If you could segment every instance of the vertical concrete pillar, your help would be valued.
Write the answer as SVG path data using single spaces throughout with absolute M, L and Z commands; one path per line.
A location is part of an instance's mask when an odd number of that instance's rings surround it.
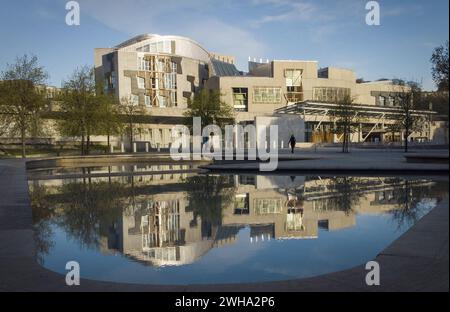
M 137 151 L 137 145 L 134 141 L 133 144 L 132 149 L 133 153 L 136 153 Z
M 121 142 L 121 153 L 125 153 L 125 149 L 124 144 L 125 143 Z
M 111 154 L 114 153 L 114 147 L 111 143 L 110 145 L 110 152 Z
M 146 142 L 145 145 L 145 150 L 147 154 L 149 151 L 149 142 Z

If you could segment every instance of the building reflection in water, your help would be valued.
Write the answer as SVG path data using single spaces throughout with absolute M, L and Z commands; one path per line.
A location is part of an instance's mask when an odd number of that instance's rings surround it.
M 41 180 L 37 177 L 29 182 L 33 205 L 33 215 L 37 233 L 41 230 L 48 234 L 39 236 L 38 247 L 42 246 L 40 252 L 46 253 L 52 244 L 44 240 L 50 236 L 45 222 L 55 222 L 80 243 L 96 247 L 105 253 L 121 253 L 134 260 L 153 266 L 177 266 L 195 262 L 210 250 L 234 243 L 240 230 L 250 226 L 250 242 L 257 243 L 273 240 L 290 239 L 314 239 L 319 237 L 321 231 L 334 231 L 355 226 L 358 214 L 381 214 L 390 213 L 401 223 L 415 222 L 424 210 L 435 205 L 437 200 L 446 194 L 447 184 L 437 187 L 437 183 L 427 179 L 415 178 L 405 179 L 393 177 L 326 177 L 238 175 L 200 175 L 182 172 L 182 167 L 160 165 L 157 171 L 172 170 L 181 170 L 177 173 L 95 177 L 52 180 Z

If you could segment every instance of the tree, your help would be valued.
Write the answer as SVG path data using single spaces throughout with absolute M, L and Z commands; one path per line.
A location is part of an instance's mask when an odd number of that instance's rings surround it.
M 133 149 L 134 139 L 134 133 L 140 129 L 136 125 L 136 121 L 138 116 L 144 112 L 144 107 L 135 101 L 131 95 L 128 96 L 125 96 L 120 99 L 120 112 L 124 115 L 125 119 L 125 130 L 129 136 L 131 149 Z
M 403 131 L 404 151 L 408 153 L 408 139 L 411 134 L 415 131 L 420 129 L 418 122 L 422 119 L 414 113 L 415 106 L 419 106 L 419 102 L 421 97 L 421 90 L 420 85 L 414 82 L 405 82 L 400 79 L 396 85 L 397 90 L 396 95 L 398 106 L 401 112 L 397 121 Z
M 111 135 L 116 135 L 120 133 L 122 129 L 122 122 L 120 116 L 120 108 L 113 96 L 97 91 L 97 103 L 99 111 L 99 116 L 100 118 L 98 126 L 99 130 L 99 134 L 103 134 L 107 136 L 107 141 L 108 151 L 110 151 L 110 139 Z M 101 86 L 97 86 L 97 90 L 101 90 L 103 88 Z
M 3 117 L 1 121 L 11 123 L 6 127 L 11 135 L 20 134 L 21 142 L 22 158 L 26 157 L 26 149 L 25 140 L 27 135 L 36 131 L 36 125 L 39 125 L 39 121 L 41 114 L 45 108 L 47 103 L 43 94 L 38 91 L 36 87 L 41 84 L 44 84 L 48 76 L 43 67 L 39 66 L 37 57 L 25 55 L 17 57 L 15 64 L 7 64 L 7 69 L 0 74 L 0 79 L 3 80 L 0 84 L 0 113 L 10 117 Z M 5 130 L 5 125 L 1 127 Z
M 94 77 L 94 70 L 87 66 L 75 69 L 68 81 L 63 82 L 63 89 L 61 105 L 61 111 L 63 114 L 63 119 L 59 121 L 59 128 L 62 134 L 81 137 L 81 154 L 85 155 L 90 153 L 90 136 L 100 131 L 101 107 L 98 103 L 104 100 L 101 95 L 97 95 Z
M 185 117 L 185 123 L 188 127 L 192 127 L 193 117 L 201 117 L 201 124 L 202 128 L 208 125 L 217 124 L 222 130 L 225 125 L 234 123 L 234 112 L 233 107 L 222 101 L 220 92 L 213 90 L 204 89 L 195 95 L 193 100 L 188 102 L 188 109 L 184 115 Z
M 449 44 L 448 39 L 445 44 L 438 47 L 434 49 L 432 56 L 430 60 L 432 64 L 432 76 L 435 83 L 438 88 L 438 91 L 449 91 L 449 56 L 448 52 Z
M 351 135 L 359 130 L 359 121 L 358 112 L 353 104 L 353 100 L 350 96 L 346 96 L 338 101 L 338 105 L 332 117 L 334 123 L 334 127 L 333 131 L 334 133 L 342 136 L 342 153 L 349 153 L 349 146 L 351 139 Z

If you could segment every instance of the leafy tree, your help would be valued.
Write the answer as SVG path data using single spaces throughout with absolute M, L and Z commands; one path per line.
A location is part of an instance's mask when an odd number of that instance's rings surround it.
M 432 64 L 432 76 L 434 81 L 438 88 L 438 91 L 449 91 L 449 56 L 448 52 L 449 44 L 448 39 L 445 44 L 438 47 L 434 49 L 432 56 L 430 60 Z
M 85 155 L 90 153 L 90 136 L 101 132 L 101 124 L 103 109 L 104 105 L 100 105 L 106 100 L 101 92 L 97 92 L 94 77 L 94 71 L 88 65 L 75 70 L 68 80 L 63 83 L 63 92 L 61 98 L 61 111 L 64 117 L 59 122 L 59 128 L 61 133 L 65 135 L 81 137 L 81 154 Z
M 188 102 L 188 109 L 184 115 L 185 117 L 185 123 L 188 127 L 192 127 L 193 117 L 201 117 L 201 124 L 202 128 L 208 125 L 217 124 L 222 130 L 225 125 L 234 123 L 234 112 L 233 107 L 222 101 L 220 92 L 213 90 L 204 89 L 195 95 L 193 100 Z
M 43 94 L 37 90 L 37 86 L 44 83 L 49 76 L 39 64 L 36 56 L 29 57 L 27 54 L 16 58 L 15 64 L 7 64 L 7 68 L 0 76 L 1 81 L 0 86 L 0 112 L 3 116 L 0 120 L 3 123 L 9 123 L 1 126 L 2 131 L 8 131 L 11 135 L 20 134 L 21 142 L 22 157 L 26 157 L 26 151 L 25 140 L 27 135 L 35 133 L 42 113 L 46 106 L 47 102 Z
M 122 129 L 122 121 L 120 117 L 120 108 L 118 104 L 115 100 L 113 96 L 101 93 L 96 95 L 100 118 L 98 126 L 98 130 L 99 134 L 103 134 L 107 136 L 107 141 L 108 151 L 110 151 L 110 139 L 111 135 L 116 135 L 121 133 Z M 97 86 L 97 90 L 101 89 L 101 86 Z

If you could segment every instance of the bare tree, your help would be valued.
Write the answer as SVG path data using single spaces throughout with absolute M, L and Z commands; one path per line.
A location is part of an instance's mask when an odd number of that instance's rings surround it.
M 139 104 L 131 95 L 125 96 L 120 99 L 120 112 L 124 115 L 126 127 L 125 128 L 130 140 L 130 144 L 131 148 L 133 148 L 135 132 L 140 129 L 135 125 L 139 115 L 143 114 L 144 110 L 144 106 Z
M 37 90 L 37 86 L 45 83 L 48 76 L 43 67 L 39 66 L 37 56 L 32 56 L 25 55 L 17 57 L 14 64 L 7 64 L 7 69 L 0 74 L 0 79 L 3 80 L 0 84 L 0 103 L 1 107 L 0 112 L 8 117 L 2 117 L 1 121 L 11 123 L 1 128 L 8 130 L 12 136 L 19 132 L 21 140 L 21 149 L 22 157 L 26 157 L 26 149 L 25 140 L 27 135 L 35 130 L 35 126 L 39 124 L 38 120 L 47 103 L 43 94 Z
M 401 112 L 397 121 L 399 125 L 403 132 L 404 150 L 406 152 L 408 152 L 408 146 L 409 138 L 411 134 L 420 129 L 419 122 L 422 119 L 414 113 L 415 106 L 419 103 L 421 91 L 419 84 L 412 82 L 405 82 L 401 80 L 398 80 L 395 85 L 396 85 L 396 100 Z
M 346 96 L 338 101 L 338 105 L 332 116 L 334 127 L 333 132 L 338 135 L 342 136 L 342 153 L 349 153 L 349 146 L 351 139 L 351 135 L 359 130 L 359 125 L 360 119 L 356 108 L 353 104 L 353 100 L 350 96 Z

